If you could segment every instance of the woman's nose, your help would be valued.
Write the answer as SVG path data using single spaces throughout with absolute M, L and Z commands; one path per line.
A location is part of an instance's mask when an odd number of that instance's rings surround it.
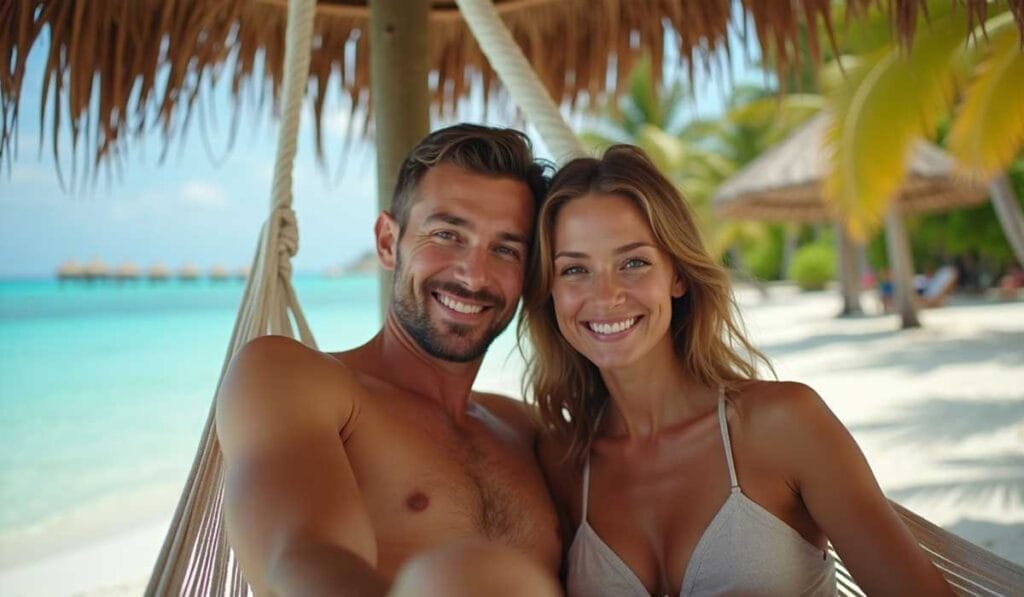
M 623 287 L 620 280 L 612 273 L 605 273 L 597 276 L 596 285 L 596 297 L 601 300 L 613 304 L 617 304 L 621 302 L 623 298 Z

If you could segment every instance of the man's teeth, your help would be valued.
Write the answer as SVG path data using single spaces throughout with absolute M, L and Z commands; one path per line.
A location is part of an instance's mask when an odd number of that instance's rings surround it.
M 588 323 L 589 328 L 598 334 L 612 334 L 620 332 L 630 328 L 635 324 L 638 318 L 634 317 L 629 319 L 613 323 L 596 323 L 592 322 Z
M 468 314 L 475 314 L 480 312 L 483 310 L 483 306 L 475 305 L 468 305 L 452 299 L 443 295 L 438 295 L 440 302 L 447 307 L 458 312 Z

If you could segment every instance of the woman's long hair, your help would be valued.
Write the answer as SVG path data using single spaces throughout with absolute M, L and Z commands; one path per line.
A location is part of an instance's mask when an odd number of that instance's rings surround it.
M 568 458 L 580 466 L 590 446 L 601 413 L 610 397 L 598 369 L 566 341 L 558 329 L 552 296 L 554 226 L 560 210 L 567 203 L 589 194 L 623 196 L 634 202 L 645 215 L 660 249 L 668 254 L 687 291 L 682 297 L 673 299 L 670 329 L 674 350 L 687 372 L 702 384 L 711 387 L 757 377 L 759 360 L 772 370 L 767 358 L 746 339 L 736 308 L 728 276 L 704 248 L 694 214 L 676 188 L 658 170 L 639 148 L 618 144 L 608 149 L 600 159 L 582 158 L 571 161 L 556 174 L 538 216 L 536 241 L 525 289 L 523 311 L 518 326 L 519 342 L 527 361 L 524 394 L 537 405 L 544 426 L 570 439 Z M 523 348 L 523 340 L 528 337 L 533 350 Z

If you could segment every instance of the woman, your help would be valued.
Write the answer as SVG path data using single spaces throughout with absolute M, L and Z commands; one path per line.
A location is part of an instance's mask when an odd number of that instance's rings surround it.
M 539 454 L 566 528 L 568 595 L 835 594 L 834 566 L 825 549 L 830 539 L 857 581 L 870 594 L 949 594 L 949 588 L 889 506 L 855 442 L 814 391 L 800 383 L 757 381 L 757 361 L 768 362 L 745 338 L 737 320 L 728 278 L 703 247 L 692 210 L 640 150 L 616 145 L 600 159 L 575 159 L 557 174 L 538 218 L 537 247 L 519 331 L 534 344 L 526 382 L 549 432 L 541 441 Z

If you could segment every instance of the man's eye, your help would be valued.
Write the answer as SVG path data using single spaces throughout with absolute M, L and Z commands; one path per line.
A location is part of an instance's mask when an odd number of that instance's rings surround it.
M 512 247 L 506 246 L 499 246 L 494 250 L 500 255 L 511 258 L 517 260 L 521 257 L 519 251 Z
M 440 230 L 433 233 L 432 236 L 444 240 L 457 240 L 458 236 L 453 232 L 449 230 Z

